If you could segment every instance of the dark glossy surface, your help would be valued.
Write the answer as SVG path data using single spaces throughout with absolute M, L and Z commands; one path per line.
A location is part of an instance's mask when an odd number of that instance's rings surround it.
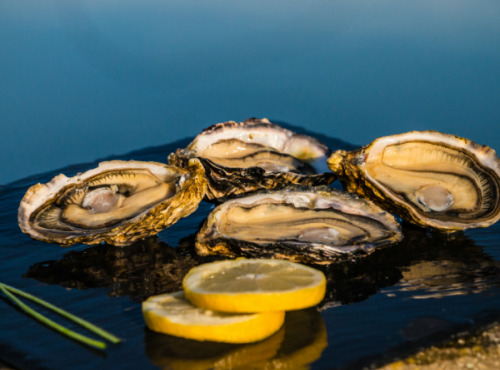
M 2 262 L 0 280 L 39 296 L 99 325 L 124 339 L 121 345 L 110 345 L 105 353 L 90 350 L 60 336 L 17 311 L 4 300 L 0 299 L 0 358 L 15 366 L 25 369 L 108 368 L 143 369 L 171 366 L 175 368 L 208 368 L 225 364 L 248 366 L 283 366 L 287 364 L 308 364 L 317 369 L 351 368 L 380 363 L 448 337 L 452 334 L 497 321 L 500 317 L 500 246 L 498 240 L 500 226 L 449 235 L 442 234 L 404 225 L 405 240 L 398 245 L 384 248 L 361 260 L 330 266 L 325 272 L 328 278 L 327 296 L 317 310 L 301 311 L 288 315 L 284 329 L 260 343 L 244 346 L 194 342 L 152 333 L 145 328 L 139 303 L 150 295 L 178 290 L 182 278 L 190 267 L 208 260 L 196 256 L 193 250 L 193 236 L 213 205 L 203 202 L 198 211 L 154 237 L 126 248 L 78 245 L 69 249 L 32 240 L 18 230 L 16 216 L 18 204 L 28 187 L 37 182 L 46 182 L 61 171 L 69 175 L 95 167 L 96 163 L 87 163 L 48 173 L 33 176 L 0 188 L 0 258 Z M 163 145 L 112 158 L 164 161 L 168 153 L 187 144 L 188 140 Z M 353 147 L 345 142 L 320 136 L 321 140 L 333 149 Z

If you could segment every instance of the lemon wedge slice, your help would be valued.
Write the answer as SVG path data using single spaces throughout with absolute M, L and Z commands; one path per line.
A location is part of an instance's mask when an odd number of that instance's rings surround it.
M 197 306 L 202 308 L 224 312 L 259 312 L 295 310 L 317 305 L 324 298 L 326 287 L 326 280 L 324 275 L 321 271 L 300 264 L 282 260 L 264 259 L 236 259 L 209 263 L 192 268 L 185 277 L 183 281 L 183 286 L 187 299 Z
M 153 296 L 142 303 L 142 311 L 147 327 L 154 331 L 168 334 L 189 339 L 233 343 L 248 343 L 262 340 L 277 331 L 283 324 L 285 315 L 283 311 L 246 314 L 235 314 L 211 311 L 193 306 L 185 297 L 184 292 L 176 292 L 176 293 Z

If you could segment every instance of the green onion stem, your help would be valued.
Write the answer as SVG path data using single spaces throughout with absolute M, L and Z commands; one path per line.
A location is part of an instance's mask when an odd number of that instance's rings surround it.
M 25 298 L 29 299 L 38 304 L 49 309 L 70 320 L 80 325 L 90 331 L 113 343 L 120 343 L 121 339 L 102 329 L 92 324 L 87 321 L 76 316 L 37 297 L 23 291 L 7 285 L 3 283 L 0 283 L 0 286 L 2 286 L 9 291 Z
M 98 341 L 73 331 L 53 321 L 39 313 L 18 299 L 14 294 L 16 294 L 27 299 L 31 300 L 37 304 L 51 310 L 67 319 L 76 323 L 115 344 L 121 342 L 121 339 L 98 327 L 76 316 L 37 297 L 3 283 L 0 283 L 0 291 L 16 305 L 25 312 L 49 327 L 71 338 L 88 345 L 100 349 L 105 349 L 106 345 L 104 342 Z
M 49 327 L 71 338 L 88 345 L 94 347 L 101 349 L 105 349 L 106 345 L 104 342 L 98 341 L 75 332 L 51 320 L 39 313 L 34 310 L 25 304 L 13 295 L 5 286 L 6 285 L 0 283 L 0 289 L 5 295 L 8 298 L 14 303 L 21 309 L 33 317 Z

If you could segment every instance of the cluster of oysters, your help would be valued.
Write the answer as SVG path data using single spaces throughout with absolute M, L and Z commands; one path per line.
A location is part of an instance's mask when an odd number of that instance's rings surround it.
M 28 189 L 19 207 L 18 220 L 21 230 L 33 238 L 62 245 L 106 243 L 123 246 L 155 234 L 194 212 L 203 199 L 217 203 L 197 235 L 195 245 L 199 255 L 219 254 L 227 256 L 266 257 L 283 258 L 305 263 L 327 264 L 355 255 L 365 255 L 378 247 L 402 240 L 401 226 L 392 214 L 412 223 L 446 232 L 489 226 L 500 218 L 500 162 L 494 150 L 455 136 L 432 131 L 412 132 L 379 138 L 368 146 L 349 152 L 339 150 L 333 153 L 316 139 L 290 131 L 264 119 L 250 119 L 243 122 L 227 122 L 214 125 L 202 131 L 187 147 L 169 155 L 168 164 L 136 161 L 109 161 L 100 163 L 98 167 L 70 178 L 60 174 L 46 184 L 37 184 Z M 338 178 L 346 191 L 333 190 L 329 185 Z

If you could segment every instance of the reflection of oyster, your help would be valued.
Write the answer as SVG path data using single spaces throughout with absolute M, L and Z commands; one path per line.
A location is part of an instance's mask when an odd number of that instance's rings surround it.
M 216 124 L 202 131 L 186 149 L 179 150 L 169 156 L 169 163 L 184 166 L 188 158 L 199 157 L 205 168 L 209 184 L 207 195 L 209 199 L 221 198 L 244 193 L 260 189 L 279 189 L 291 184 L 314 185 L 329 184 L 334 180 L 335 176 L 327 171 L 326 161 L 329 151 L 327 147 L 312 137 L 295 133 L 270 122 L 266 119 L 250 119 L 243 122 L 227 122 Z
M 256 194 L 251 196 L 230 200 L 216 207 L 209 215 L 196 240 L 196 248 L 199 255 L 218 254 L 230 256 L 269 257 L 290 259 L 297 262 L 327 264 L 333 262 L 353 253 L 369 253 L 377 246 L 398 241 L 402 238 L 399 226 L 393 217 L 368 201 L 346 193 L 316 189 L 308 191 L 285 191 Z
M 67 245 L 79 242 L 87 244 L 98 244 L 102 242 L 118 245 L 128 245 L 135 241 L 156 233 L 195 211 L 206 190 L 203 167 L 197 160 L 191 160 L 187 170 L 154 162 L 122 161 L 102 162 L 97 168 L 70 178 L 60 174 L 47 184 L 38 184 L 29 188 L 19 207 L 18 220 L 21 230 L 36 239 Z
M 126 248 L 119 248 L 109 245 L 103 245 L 90 247 L 83 250 L 74 250 L 67 253 L 59 260 L 43 261 L 32 265 L 22 277 L 36 279 L 42 282 L 50 284 L 57 284 L 67 288 L 86 289 L 100 287 L 105 287 L 110 290 L 109 296 L 129 296 L 136 300 L 140 301 L 152 295 L 177 291 L 182 288 L 182 280 L 185 274 L 193 267 L 204 261 L 194 256 L 192 252 L 181 246 L 173 248 L 153 237 L 138 241 Z
M 448 296 L 472 294 L 476 294 L 500 285 L 500 262 L 493 259 L 483 251 L 481 247 L 477 246 L 462 233 L 458 233 L 452 237 L 446 235 L 440 243 L 438 238 L 421 237 L 417 239 L 409 237 L 408 244 L 425 243 L 427 249 L 433 249 L 433 253 L 426 253 L 422 255 L 414 254 L 413 258 L 407 265 L 399 267 L 402 277 L 399 283 L 392 289 L 388 289 L 389 294 L 394 291 L 401 291 L 412 292 L 411 299 L 441 298 Z M 456 253 L 459 249 L 460 253 Z
M 466 271 L 467 265 L 462 262 L 442 260 L 444 261 L 423 261 L 413 264 L 402 270 L 403 277 L 399 284 L 401 285 L 401 290 L 406 291 L 414 291 L 417 293 L 411 297 L 415 299 L 432 298 L 440 298 L 445 296 L 458 295 L 462 295 L 470 293 L 479 293 L 482 289 L 481 283 L 471 284 L 467 284 L 467 278 L 463 272 Z
M 321 309 L 363 301 L 383 289 L 384 294 L 391 297 L 417 298 L 440 297 L 486 291 L 500 286 L 500 263 L 484 252 L 483 247 L 477 245 L 463 233 L 447 234 L 409 226 L 404 229 L 404 239 L 394 247 L 380 249 L 365 258 L 328 265 L 323 271 L 327 279 L 327 291 L 324 301 L 319 305 Z
M 328 160 L 329 167 L 338 175 L 346 190 L 366 196 L 409 221 L 425 227 L 430 227 L 446 231 L 488 226 L 500 219 L 500 161 L 492 149 L 455 136 L 430 131 L 408 133 L 380 138 L 368 146 L 351 152 L 337 151 Z

